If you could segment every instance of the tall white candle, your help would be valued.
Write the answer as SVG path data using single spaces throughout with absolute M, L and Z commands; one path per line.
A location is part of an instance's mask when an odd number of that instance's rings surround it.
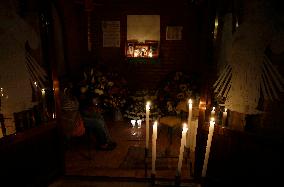
M 213 107 L 211 111 L 211 117 L 215 117 L 215 107 Z
M 227 115 L 227 108 L 225 108 L 223 113 L 222 124 L 224 126 L 225 126 Z
M 146 149 L 148 149 L 149 145 L 149 120 L 150 108 L 150 104 L 149 100 L 146 104 Z
M 195 151 L 196 143 L 196 138 L 198 126 L 198 119 L 196 120 L 191 122 L 192 124 L 192 130 L 193 132 L 191 143 L 192 141 L 191 146 L 190 148 L 191 150 L 193 153 Z
M 155 174 L 156 172 L 155 166 L 156 158 L 156 148 L 157 132 L 157 121 L 155 121 L 153 125 L 153 129 L 152 140 L 152 174 Z
M 208 162 L 210 151 L 212 139 L 214 131 L 214 127 L 215 121 L 213 120 L 216 120 L 213 117 L 210 119 L 210 123 L 208 136 L 206 150 L 203 166 L 202 173 L 202 177 L 205 177 L 206 175 L 207 168 Z
M 46 105 L 45 100 L 45 89 L 43 89 L 45 88 L 41 89 L 42 97 L 42 102 L 43 108 L 44 110 Z
M 186 140 L 185 146 L 188 148 L 190 147 L 190 140 L 192 137 L 192 129 L 191 125 L 192 113 L 192 101 L 193 100 L 189 99 L 188 104 L 188 110 L 189 108 L 188 117 L 188 128 L 189 130 L 187 131 Z
M 186 134 L 188 130 L 187 124 L 185 122 L 183 125 L 182 135 L 181 142 L 179 157 L 178 164 L 178 169 L 177 171 L 179 176 L 181 173 L 182 162 L 183 160 L 184 148 L 186 141 Z

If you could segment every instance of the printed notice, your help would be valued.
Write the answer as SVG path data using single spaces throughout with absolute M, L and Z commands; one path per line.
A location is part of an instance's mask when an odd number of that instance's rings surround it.
M 166 33 L 166 40 L 181 40 L 182 38 L 182 31 L 183 27 L 181 26 L 167 26 Z
M 120 47 L 120 21 L 104 21 L 102 22 L 103 40 L 103 47 Z

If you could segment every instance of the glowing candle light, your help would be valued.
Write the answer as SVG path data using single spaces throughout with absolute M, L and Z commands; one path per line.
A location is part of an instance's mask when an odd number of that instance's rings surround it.
M 225 108 L 223 113 L 222 124 L 224 126 L 225 126 L 227 115 L 227 108 Z
M 155 174 L 156 172 L 155 166 L 156 158 L 156 148 L 157 132 L 157 121 L 155 121 L 153 125 L 153 129 L 152 140 L 152 174 Z
M 150 104 L 149 100 L 146 104 L 146 149 L 148 149 L 149 145 L 149 120 L 150 108 Z
M 43 98 L 45 97 L 45 89 L 43 89 L 41 90 Z
M 211 117 L 214 117 L 215 115 L 215 107 L 213 107 L 211 111 Z
M 187 124 L 185 122 L 183 125 L 182 135 L 181 142 L 179 157 L 178 164 L 178 168 L 177 170 L 179 176 L 181 173 L 182 162 L 183 160 L 184 148 L 186 141 L 186 134 L 188 130 Z
M 188 104 L 188 110 L 189 108 L 188 117 L 188 129 L 189 129 L 186 136 L 186 141 L 185 145 L 188 149 L 190 146 L 190 141 L 192 137 L 192 129 L 191 125 L 192 113 L 192 99 L 189 99 Z
M 136 120 L 131 120 L 132 128 L 136 127 L 135 126 Z
M 208 162 L 210 151 L 212 139 L 214 131 L 214 127 L 215 121 L 213 120 L 216 120 L 213 117 L 210 119 L 210 123 L 208 136 L 206 150 L 203 166 L 202 173 L 202 177 L 205 177 L 206 175 L 207 168 Z

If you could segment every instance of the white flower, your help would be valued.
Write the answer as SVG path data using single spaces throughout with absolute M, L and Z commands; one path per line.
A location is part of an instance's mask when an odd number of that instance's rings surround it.
M 112 82 L 108 82 L 108 86 L 113 86 L 115 84 Z
M 104 90 L 96 89 L 95 88 L 94 92 L 100 95 L 103 95 L 104 92 L 102 91 Z

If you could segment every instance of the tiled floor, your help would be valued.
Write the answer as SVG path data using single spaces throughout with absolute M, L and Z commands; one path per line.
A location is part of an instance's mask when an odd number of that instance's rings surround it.
M 151 176 L 151 138 L 150 138 L 149 149 L 150 150 L 145 162 L 145 124 L 142 124 L 142 128 L 132 128 L 130 122 L 115 122 L 109 121 L 107 123 L 111 135 L 118 145 L 113 151 L 98 151 L 92 145 L 89 150 L 87 145 L 83 145 L 79 143 L 70 145 L 72 146 L 66 151 L 66 175 L 83 176 L 98 176 L 121 177 L 150 178 Z M 172 143 L 170 145 L 167 126 L 159 126 L 158 131 L 157 147 L 156 174 L 156 178 L 174 179 L 176 174 L 179 151 L 181 134 L 181 129 L 176 127 L 173 131 Z M 181 177 L 183 180 L 191 179 L 189 171 L 189 163 L 187 158 L 184 158 Z M 152 133 L 150 129 L 150 136 Z

